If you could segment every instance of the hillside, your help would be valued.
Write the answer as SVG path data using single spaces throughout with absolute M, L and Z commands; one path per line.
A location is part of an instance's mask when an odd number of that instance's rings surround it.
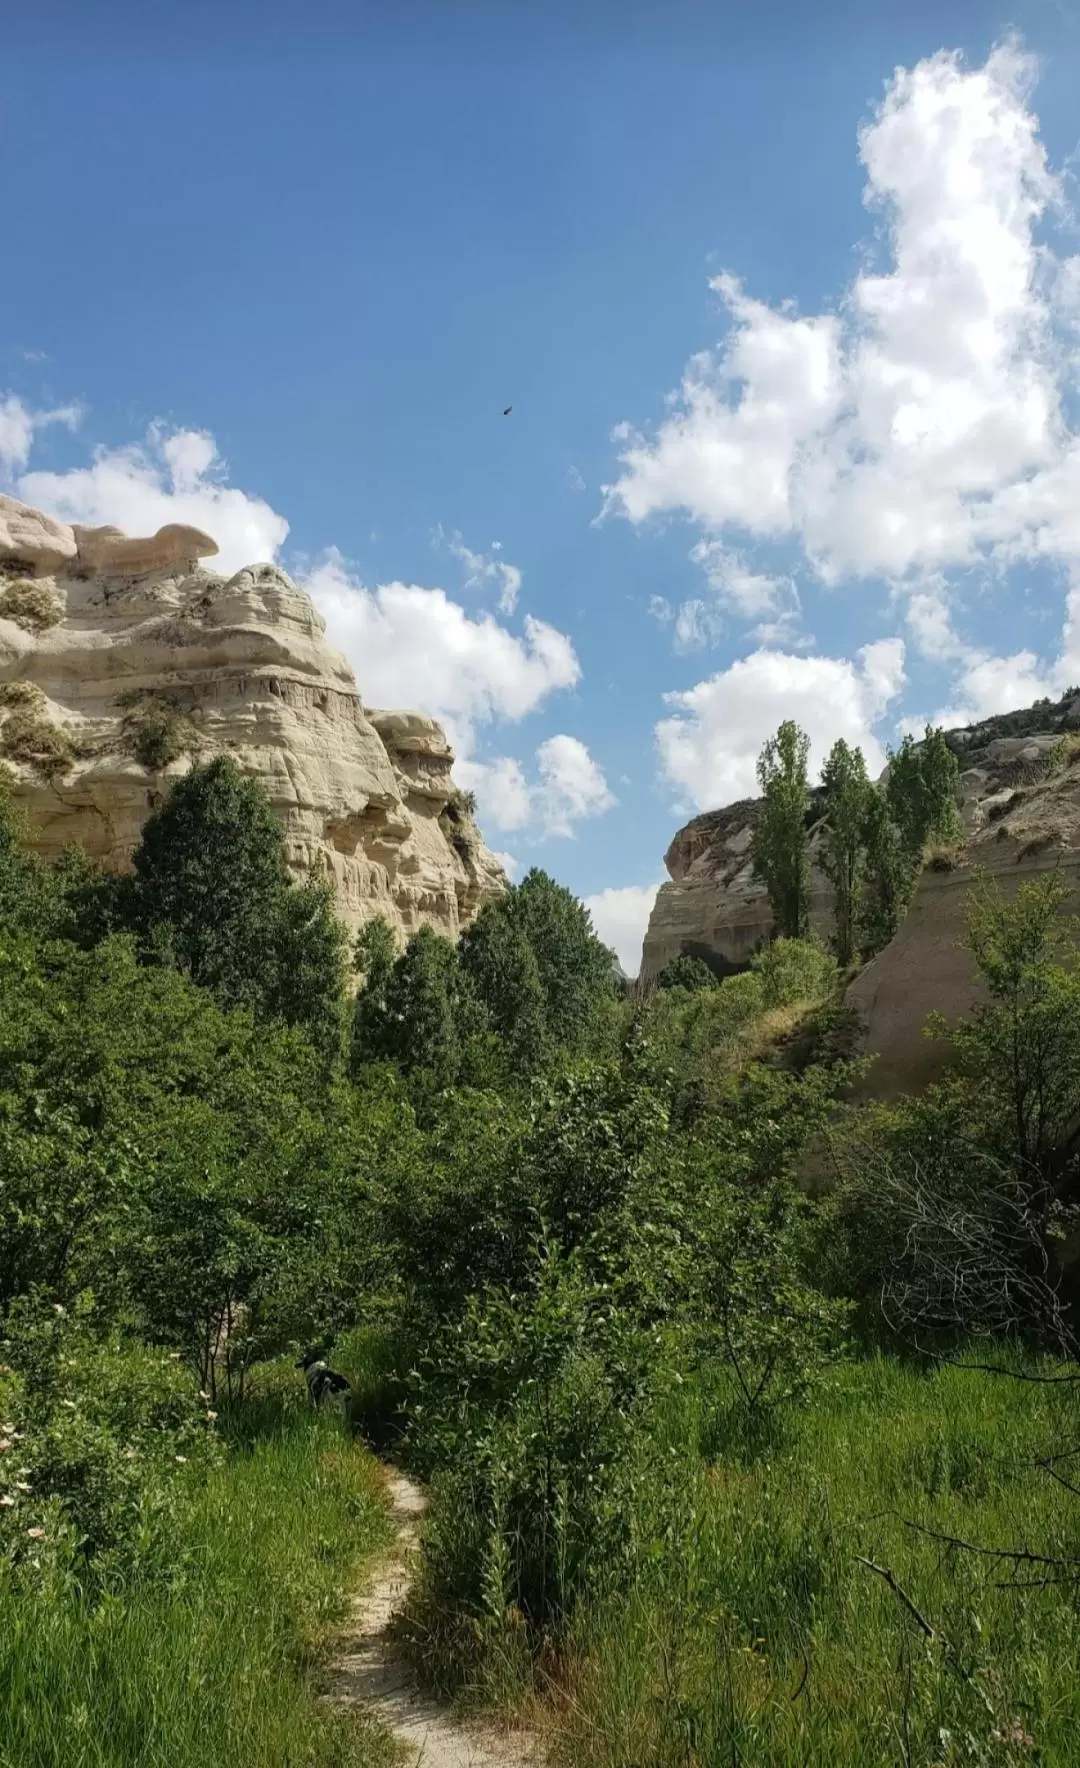
M 1023 881 L 1059 867 L 1067 878 L 1080 878 L 1080 747 L 1073 736 L 1080 727 L 1080 698 L 1073 689 L 1058 701 L 1035 704 L 949 733 L 947 741 L 959 760 L 963 842 L 954 852 L 936 854 L 922 873 L 906 917 L 895 939 L 869 964 L 848 990 L 847 1001 L 860 1015 L 864 1053 L 876 1055 L 873 1087 L 882 1097 L 921 1087 L 940 1070 L 942 1047 L 922 1037 L 922 1026 L 933 1009 L 952 1016 L 966 1013 L 981 996 L 972 961 L 958 946 L 966 892 L 977 867 L 990 873 L 1008 895 Z M 671 877 L 656 898 L 644 944 L 642 976 L 652 980 L 672 957 L 686 952 L 703 958 L 720 973 L 742 968 L 772 926 L 765 886 L 754 877 L 750 849 L 759 800 L 746 800 L 696 817 L 676 834 L 664 859 Z M 812 864 L 811 923 L 824 936 L 831 927 L 833 895 L 817 863 Z M 821 794 L 810 794 L 811 857 L 814 861 L 821 828 Z
M 148 538 L 128 538 L 118 530 L 72 527 L 0 495 L 0 757 L 13 771 L 42 855 L 52 858 L 73 841 L 114 871 L 126 867 L 146 817 L 191 762 L 225 752 L 263 786 L 284 827 L 289 864 L 298 877 L 324 867 L 334 884 L 340 916 L 354 930 L 379 912 L 406 936 L 425 923 L 454 938 L 506 884 L 452 779 L 453 754 L 439 725 L 419 711 L 374 711 L 364 705 L 347 659 L 326 642 L 324 622 L 306 593 L 275 565 L 255 564 L 226 579 L 201 562 L 218 552 L 212 537 L 175 524 Z

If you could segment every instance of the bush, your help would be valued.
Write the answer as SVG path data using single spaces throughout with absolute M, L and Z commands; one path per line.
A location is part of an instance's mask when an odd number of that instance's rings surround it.
M 75 758 L 73 746 L 66 733 L 42 716 L 34 701 L 26 701 L 7 714 L 0 730 L 0 751 L 7 759 L 33 767 L 50 778 L 66 772 Z
M 756 953 L 751 960 L 751 970 L 761 980 L 764 1007 L 784 1006 L 798 1002 L 819 1000 L 835 988 L 838 976 L 836 961 L 821 942 L 814 938 L 800 939 L 778 938 Z
M 114 1335 L 97 1340 L 89 1303 L 74 1311 L 27 1300 L 10 1311 L 0 1344 L 6 1373 L 0 1375 L 0 1554 L 22 1583 L 38 1583 L 62 1567 L 81 1584 L 97 1591 L 171 1573 L 183 1550 L 180 1516 L 182 1480 L 213 1464 L 218 1454 L 211 1412 L 197 1399 L 190 1379 L 168 1355 Z
M 137 705 L 125 714 L 122 725 L 125 740 L 131 752 L 141 765 L 151 771 L 159 772 L 183 755 L 196 753 L 202 744 L 201 733 L 191 720 L 176 705 L 151 695 L 140 700 Z
M 667 962 L 657 977 L 657 987 L 661 989 L 678 988 L 691 992 L 717 987 L 717 979 L 707 964 L 699 958 L 685 953 Z
M 0 618 L 5 618 L 33 633 L 39 633 L 61 622 L 64 616 L 63 608 L 56 594 L 42 583 L 24 579 L 14 579 L 0 593 Z

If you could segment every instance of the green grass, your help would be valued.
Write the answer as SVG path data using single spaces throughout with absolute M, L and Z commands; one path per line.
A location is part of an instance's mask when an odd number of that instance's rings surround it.
M 4 1768 L 334 1768 L 379 1768 L 395 1758 L 360 1716 L 340 1714 L 317 1700 L 320 1666 L 349 1590 L 361 1575 L 362 1565 L 388 1538 L 375 1461 L 332 1417 L 318 1420 L 272 1393 L 256 1399 L 225 1430 L 233 1445 L 222 1466 L 191 1493 L 185 1536 L 189 1556 L 170 1587 L 132 1586 L 90 1609 L 62 1582 L 32 1601 L 15 1599 L 0 1581 L 0 1765 Z
M 747 1453 L 730 1423 L 726 1390 L 676 1389 L 661 1405 L 657 1422 L 658 1463 L 639 1517 L 641 1573 L 632 1592 L 590 1607 L 551 1682 L 558 1760 L 585 1768 L 989 1768 L 1024 1762 L 1044 1768 L 1073 1768 L 1080 1759 L 1080 1682 L 1076 1668 L 1080 1581 L 1021 1591 L 1001 1584 L 1047 1574 L 1036 1565 L 1018 1568 L 919 1535 L 903 1519 L 986 1546 L 1021 1546 L 1050 1555 L 1080 1554 L 1080 1500 L 1032 1464 L 1038 1455 L 1080 1443 L 1080 1395 L 1073 1387 L 1032 1385 L 946 1367 L 925 1373 L 878 1356 L 847 1368 L 807 1411 L 789 1417 L 782 1439 Z M 890 1571 L 935 1632 L 929 1639 L 885 1580 L 860 1562 L 859 1555 Z

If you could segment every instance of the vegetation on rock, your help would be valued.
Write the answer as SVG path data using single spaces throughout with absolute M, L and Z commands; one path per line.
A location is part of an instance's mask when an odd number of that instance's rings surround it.
M 0 618 L 8 619 L 32 633 L 40 633 L 60 623 L 63 618 L 63 608 L 55 592 L 43 583 L 17 578 L 5 583 L 0 593 Z

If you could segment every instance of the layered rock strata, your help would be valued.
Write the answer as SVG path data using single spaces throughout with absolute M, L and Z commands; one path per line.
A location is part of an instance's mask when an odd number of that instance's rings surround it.
M 111 529 L 73 528 L 0 496 L 0 751 L 33 824 L 35 845 L 48 857 L 75 841 L 112 869 L 128 866 L 145 818 L 192 761 L 225 752 L 263 786 L 284 827 L 289 862 L 297 877 L 315 871 L 330 876 L 343 920 L 353 930 L 380 913 L 405 937 L 424 922 L 453 938 L 507 884 L 452 780 L 453 755 L 438 724 L 418 712 L 367 712 L 347 660 L 326 641 L 324 623 L 308 596 L 275 565 L 254 565 L 226 578 L 198 562 L 218 549 L 200 531 L 173 525 L 144 540 Z

